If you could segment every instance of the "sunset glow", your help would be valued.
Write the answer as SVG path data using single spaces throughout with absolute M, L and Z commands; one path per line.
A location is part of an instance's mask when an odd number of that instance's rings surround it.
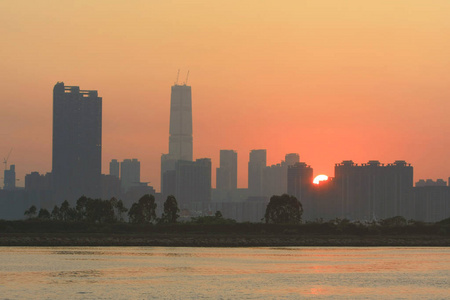
M 168 152 L 170 90 L 181 68 L 179 83 L 184 82 L 189 69 L 188 83 L 192 88 L 193 134 L 193 158 L 211 157 L 213 171 L 219 166 L 219 149 L 235 149 L 238 154 L 238 187 L 246 187 L 249 150 L 266 148 L 268 165 L 280 163 L 286 153 L 295 152 L 314 169 L 333 174 L 335 164 L 347 159 L 362 163 L 374 158 L 386 164 L 401 158 L 413 164 L 416 178 L 448 178 L 450 161 L 435 157 L 447 157 L 450 146 L 450 89 L 450 17 L 450 1 L 369 1 L 352 0 L 290 1 L 115 1 L 3 1 L 0 5 L 0 34 L 2 38 L 0 84 L 2 107 L 0 111 L 0 157 L 4 158 L 13 147 L 8 163 L 15 164 L 19 185 L 23 185 L 24 175 L 32 171 L 51 172 L 52 147 L 52 87 L 59 81 L 97 91 L 103 99 L 102 172 L 107 173 L 110 159 L 138 158 L 141 162 L 141 179 L 159 190 L 161 153 Z M 211 182 L 215 185 L 215 171 Z
M 328 176 L 326 175 L 319 175 L 315 177 L 313 181 L 314 184 L 318 184 L 322 181 L 324 181 L 328 180 Z

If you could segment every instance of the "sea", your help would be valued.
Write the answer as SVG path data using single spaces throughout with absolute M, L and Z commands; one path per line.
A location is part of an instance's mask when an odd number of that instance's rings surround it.
M 274 247 L 236 248 L 98 247 L 0 247 L 0 299 L 311 299 L 450 299 L 450 248 L 372 247 Z

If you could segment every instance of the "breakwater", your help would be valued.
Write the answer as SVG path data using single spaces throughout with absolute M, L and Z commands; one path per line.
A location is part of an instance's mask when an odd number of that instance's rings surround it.
M 450 237 L 416 235 L 400 236 L 396 235 L 388 236 L 355 236 L 349 235 L 339 236 L 317 235 L 250 235 L 228 234 L 119 234 L 83 233 L 1 233 L 0 238 L 0 246 L 153 246 L 176 247 L 272 247 L 295 246 L 316 246 L 345 247 L 354 246 L 358 247 L 377 246 L 409 246 L 416 247 L 427 246 L 450 247 Z

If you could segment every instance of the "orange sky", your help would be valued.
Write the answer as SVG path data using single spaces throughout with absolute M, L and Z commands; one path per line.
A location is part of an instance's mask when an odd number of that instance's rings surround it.
M 220 149 L 238 150 L 238 185 L 246 188 L 248 152 L 252 149 L 267 148 L 269 164 L 278 163 L 288 152 L 298 152 L 302 160 L 311 165 L 316 175 L 322 173 L 333 176 L 335 163 L 349 159 L 361 163 L 375 159 L 387 164 L 399 159 L 409 161 L 415 168 L 415 178 L 448 178 L 450 174 L 450 0 L 420 1 L 412 0 L 344 1 L 327 0 L 259 1 L 91 1 L 42 1 L 0 1 L 0 139 L 0 158 L 4 157 L 14 147 L 9 162 L 15 164 L 21 186 L 25 174 L 32 171 L 51 172 L 52 90 L 57 80 L 86 89 L 96 89 L 103 98 L 103 141 L 102 164 L 105 174 L 111 159 L 138 158 L 141 162 L 141 179 L 159 188 L 160 154 L 168 152 L 170 86 L 175 82 L 177 70 L 181 69 L 180 81 L 184 81 L 186 70 L 190 70 L 189 84 L 193 92 L 194 158 L 212 157 L 214 184 Z

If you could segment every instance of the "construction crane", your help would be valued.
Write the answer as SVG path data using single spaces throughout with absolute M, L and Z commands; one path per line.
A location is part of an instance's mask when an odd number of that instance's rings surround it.
M 8 154 L 6 158 L 5 157 L 3 162 L 4 164 L 4 170 L 8 169 L 7 168 L 7 162 L 13 149 L 12 147 Z
M 180 70 L 181 69 L 178 69 L 176 81 L 174 85 L 178 85 L 179 76 Z
M 187 85 L 189 74 L 189 70 L 188 70 L 186 78 L 184 85 Z

